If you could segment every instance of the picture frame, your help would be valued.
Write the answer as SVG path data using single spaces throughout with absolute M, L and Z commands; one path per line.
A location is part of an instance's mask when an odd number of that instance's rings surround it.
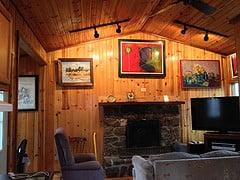
M 183 89 L 190 88 L 220 88 L 221 86 L 221 75 L 220 64 L 219 60 L 180 60 L 180 73 L 181 85 Z
M 57 78 L 58 84 L 62 86 L 88 88 L 92 88 L 93 86 L 93 62 L 92 58 L 62 58 L 57 61 L 57 74 L 58 72 Z
M 159 78 L 163 78 L 166 76 L 165 63 L 165 41 L 161 40 L 148 40 L 124 39 L 120 39 L 118 40 L 119 46 L 119 77 L 145 78 L 149 78 L 153 77 Z
M 18 77 L 18 110 L 21 111 L 37 111 L 38 109 L 38 76 L 36 75 L 24 75 Z
M 234 79 L 238 77 L 238 67 L 236 66 L 238 66 L 236 53 L 230 55 L 231 69 L 231 73 L 232 79 Z

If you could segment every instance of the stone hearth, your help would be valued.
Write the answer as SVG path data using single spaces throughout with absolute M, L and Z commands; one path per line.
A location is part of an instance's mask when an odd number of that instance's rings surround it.
M 132 102 L 127 102 L 125 103 L 99 103 L 100 107 L 103 113 L 104 139 L 104 152 L 103 156 L 104 160 L 104 167 L 106 171 L 106 175 L 109 177 L 113 177 L 131 175 L 131 159 L 133 155 L 139 155 L 147 157 L 151 154 L 156 154 L 169 152 L 173 150 L 173 145 L 175 142 L 180 140 L 180 111 L 181 110 L 180 105 L 184 102 L 170 102 L 166 103 L 160 102 L 148 102 L 142 103 Z M 147 121 L 152 120 L 159 121 L 160 127 L 159 135 L 160 139 L 160 146 L 146 147 L 131 148 L 127 148 L 126 143 L 126 128 L 128 121 L 138 121 L 140 120 Z

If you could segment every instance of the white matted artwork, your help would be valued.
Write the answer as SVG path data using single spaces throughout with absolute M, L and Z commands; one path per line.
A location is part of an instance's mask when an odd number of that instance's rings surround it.
M 63 58 L 65 59 L 60 59 L 58 62 L 58 83 L 63 86 L 73 86 L 92 87 L 93 85 L 93 76 L 92 63 L 92 59 L 88 58 Z
M 38 106 L 38 92 L 37 94 L 38 88 L 38 76 L 20 76 L 18 79 L 18 110 L 27 111 L 32 111 L 37 110 Z

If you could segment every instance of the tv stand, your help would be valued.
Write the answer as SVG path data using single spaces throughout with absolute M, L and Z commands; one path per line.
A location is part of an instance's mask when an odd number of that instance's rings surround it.
M 213 150 L 222 149 L 236 151 L 240 151 L 240 133 L 222 133 L 210 132 L 206 132 L 205 134 L 204 132 L 204 137 L 205 151 L 208 152 Z

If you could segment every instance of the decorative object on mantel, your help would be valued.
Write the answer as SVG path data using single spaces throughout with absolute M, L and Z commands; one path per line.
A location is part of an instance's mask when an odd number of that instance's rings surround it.
M 164 95 L 163 98 L 164 102 L 169 102 L 169 97 L 166 95 Z
M 220 88 L 221 86 L 220 64 L 218 60 L 180 60 L 180 73 L 182 88 Z
M 127 93 L 127 99 L 130 101 L 134 101 L 135 100 L 135 96 L 134 92 L 131 91 Z
M 116 97 L 112 95 L 110 95 L 107 97 L 107 101 L 110 102 L 115 102 L 116 101 Z
M 58 80 L 57 78 L 58 84 L 59 84 L 63 86 L 72 86 L 76 87 L 89 88 L 93 87 L 93 65 L 92 58 L 61 58 L 57 63 L 56 72 L 57 70 L 58 76 L 57 74 Z
M 237 57 L 235 52 L 234 54 L 230 55 L 231 65 L 231 70 L 232 78 L 236 78 L 238 76 L 237 63 Z
M 119 39 L 119 77 L 131 77 L 135 78 L 140 77 L 159 77 L 163 78 L 166 76 L 165 71 L 165 41 L 161 40 L 157 41 L 143 40 L 133 40 Z

